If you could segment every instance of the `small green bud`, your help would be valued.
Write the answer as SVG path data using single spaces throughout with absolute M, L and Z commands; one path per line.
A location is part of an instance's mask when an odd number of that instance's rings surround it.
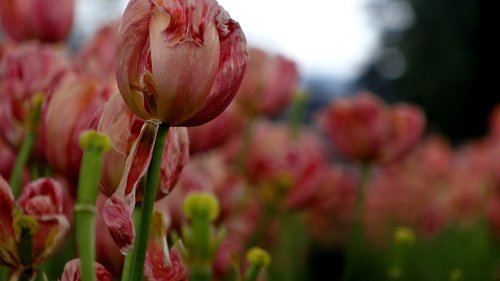
M 394 239 L 396 244 L 399 245 L 405 245 L 410 246 L 414 244 L 415 242 L 415 233 L 410 228 L 404 227 L 399 227 L 395 230 L 394 235 Z
M 462 276 L 462 271 L 458 269 L 455 269 L 450 272 L 449 280 L 452 281 L 457 281 L 462 280 L 463 274 Z
M 257 247 L 252 247 L 247 253 L 246 257 L 247 261 L 253 265 L 255 265 L 265 267 L 269 266 L 270 262 L 271 262 L 271 258 L 268 252 L 262 249 Z
M 89 130 L 82 132 L 80 135 L 80 147 L 85 150 L 91 149 L 95 149 L 99 152 L 103 153 L 109 151 L 111 148 L 111 144 L 110 140 L 108 136 L 102 133 L 97 132 L 93 130 Z
M 183 209 L 186 216 L 191 219 L 195 216 L 205 216 L 209 218 L 209 220 L 213 221 L 219 216 L 220 210 L 219 203 L 216 197 L 210 193 L 200 192 L 196 192 L 188 195 L 184 201 Z

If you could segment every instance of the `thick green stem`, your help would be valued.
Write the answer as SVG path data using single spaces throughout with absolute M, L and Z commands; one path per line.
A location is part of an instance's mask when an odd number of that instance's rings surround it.
M 148 170 L 146 183 L 140 218 L 140 224 L 138 228 L 137 235 L 134 245 L 134 252 L 130 280 L 141 280 L 143 275 L 143 271 L 146 254 L 153 209 L 160 175 L 160 171 L 166 138 L 169 127 L 167 124 L 160 124 L 158 130 L 150 165 Z
M 361 174 L 357 191 L 356 195 L 356 199 L 354 209 L 353 223 L 349 240 L 349 245 L 347 250 L 342 279 L 343 281 L 347 281 L 351 279 L 351 275 L 355 264 L 359 256 L 359 252 L 362 248 L 364 243 L 363 224 L 363 219 L 365 200 L 366 186 L 368 181 L 370 170 L 369 164 L 362 164 L 361 169 Z
M 263 266 L 251 264 L 249 268 L 245 274 L 244 281 L 256 281 Z
M 210 248 L 211 246 L 210 239 L 211 237 L 210 232 L 210 228 L 211 224 L 208 216 L 206 217 L 194 216 L 192 220 L 191 229 L 192 227 L 192 232 L 195 237 L 193 237 L 193 250 L 196 251 L 195 256 L 202 261 L 210 260 L 211 254 Z
M 134 252 L 135 252 L 133 248 L 126 256 L 125 258 L 123 267 L 121 280 L 124 281 L 129 281 Z M 141 206 L 140 204 L 136 204 L 133 214 L 134 222 L 134 226 L 138 226 L 140 221 Z M 137 232 L 137 227 L 136 230 Z
M 307 103 L 307 99 L 308 99 L 305 93 L 302 92 L 295 94 L 292 104 L 290 108 L 289 126 L 292 136 L 296 139 L 299 135 L 300 127 L 302 123 L 304 116 L 305 111 L 305 107 Z
M 97 196 L 99 180 L 102 172 L 103 153 L 109 149 L 109 139 L 104 135 L 90 131 L 81 134 L 80 144 L 84 150 L 84 153 L 81 164 L 77 196 L 77 202 L 74 208 L 76 227 L 76 233 L 81 270 L 81 277 L 82 281 L 93 281 L 95 278 L 94 268 L 95 250 L 95 203 Z
M 27 132 L 25 137 L 23 140 L 22 145 L 16 159 L 10 178 L 10 184 L 14 197 L 16 198 L 20 195 L 21 187 L 22 173 L 25 165 L 30 155 L 35 143 L 36 137 L 35 133 L 31 132 Z

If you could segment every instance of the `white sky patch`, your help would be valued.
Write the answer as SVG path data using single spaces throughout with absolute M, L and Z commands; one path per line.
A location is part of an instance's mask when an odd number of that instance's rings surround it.
M 306 1 L 292 0 L 217 0 L 230 13 L 232 18 L 240 23 L 247 37 L 249 44 L 255 46 L 261 46 L 283 54 L 295 60 L 299 63 L 302 73 L 320 73 L 346 79 L 354 78 L 361 71 L 363 66 L 372 55 L 377 45 L 377 35 L 375 27 L 370 26 L 370 22 L 366 9 L 368 0 L 310 0 Z

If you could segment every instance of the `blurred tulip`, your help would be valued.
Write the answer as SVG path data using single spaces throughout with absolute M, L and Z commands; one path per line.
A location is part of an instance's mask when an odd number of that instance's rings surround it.
M 42 122 L 42 129 L 39 136 L 43 139 L 43 151 L 49 163 L 53 169 L 71 178 L 76 180 L 79 174 L 80 168 L 80 164 L 83 152 L 79 144 L 80 133 L 89 129 L 97 129 L 98 121 L 107 100 L 115 90 L 110 84 L 105 83 L 93 78 L 73 75 L 65 78 L 55 90 L 50 102 L 47 107 Z
M 131 215 L 136 201 L 142 201 L 142 188 L 137 189 L 148 167 L 152 149 L 151 140 L 147 134 L 148 127 L 143 128 L 144 121 L 135 116 L 127 107 L 119 95 L 114 95 L 109 100 L 100 119 L 98 130 L 108 135 L 111 141 L 112 150 L 105 155 L 100 183 L 101 191 L 110 197 L 104 211 L 104 218 L 115 241 L 124 252 L 130 247 L 135 234 L 131 219 Z M 189 159 L 189 141 L 186 128 L 170 128 L 168 133 L 162 162 L 157 199 L 168 194 L 175 185 L 182 169 Z M 134 140 L 145 136 L 145 142 L 138 141 L 134 149 Z
M 190 140 L 190 153 L 194 154 L 207 151 L 220 145 L 226 141 L 235 134 L 242 131 L 242 129 L 246 120 L 243 114 L 233 101 L 223 113 L 208 123 L 195 127 L 189 127 L 188 129 Z
M 5 179 L 9 179 L 11 173 L 13 168 L 15 159 L 15 155 L 13 151 L 4 143 L 2 139 L 0 139 L 0 176 L 4 177 Z
M 155 119 L 173 126 L 194 126 L 208 122 L 221 113 L 229 104 L 238 90 L 245 71 L 248 60 L 245 37 L 238 23 L 231 19 L 228 13 L 214 0 L 182 1 L 171 1 L 131 0 L 123 16 L 118 40 L 116 72 L 119 89 L 125 101 L 134 113 L 145 120 Z
M 288 106 L 297 87 L 299 75 L 297 67 L 295 63 L 280 55 L 273 55 L 259 49 L 253 48 L 249 50 L 250 60 L 247 72 L 244 78 L 236 99 L 239 105 L 251 116 L 262 114 L 267 115 L 273 115 L 278 113 Z
M 301 130 L 296 137 L 290 132 L 290 128 L 284 125 L 272 124 L 263 122 L 256 127 L 248 147 L 247 156 L 244 162 L 244 169 L 249 181 L 258 187 L 264 200 L 280 205 L 281 200 L 286 208 L 296 208 L 305 207 L 317 189 L 326 165 L 325 150 L 319 138 L 306 129 Z
M 29 112 L 32 99 L 37 93 L 43 93 L 45 97 L 45 103 L 48 103 L 53 92 L 57 87 L 64 76 L 68 73 L 69 64 L 61 51 L 51 47 L 34 43 L 20 45 L 14 48 L 9 48 L 5 53 L 0 63 L 0 134 L 7 143 L 16 149 L 20 147 L 24 134 L 24 129 L 27 117 Z
M 81 281 L 80 264 L 80 259 L 74 259 L 66 263 L 61 279 L 61 281 Z M 112 281 L 112 275 L 100 264 L 94 262 L 94 266 L 95 278 L 96 281 Z
M 25 265 L 21 257 L 25 256 L 26 259 L 26 253 L 21 253 L 20 238 L 21 232 L 28 231 L 31 233 L 31 254 L 27 258 L 30 262 L 30 265 L 38 265 L 46 259 L 57 247 L 62 241 L 69 228 L 69 224 L 66 218 L 63 214 L 63 201 L 61 187 L 53 180 L 45 178 L 39 179 L 26 185 L 19 199 L 15 203 L 9 184 L 0 176 L 0 222 L 2 226 L 0 229 L 0 262 L 14 268 L 19 268 Z
M 99 29 L 89 41 L 85 42 L 83 46 L 79 50 L 76 56 L 76 63 L 78 67 L 84 71 L 84 72 L 97 77 L 103 77 L 114 76 L 117 43 L 119 26 L 119 22 L 114 21 L 105 25 Z
M 333 101 L 320 115 L 320 124 L 324 127 L 333 146 L 346 158 L 366 162 L 376 161 L 389 162 L 401 157 L 414 147 L 421 135 L 425 125 L 425 118 L 423 112 L 415 106 L 402 104 L 388 107 L 376 96 L 368 92 L 362 92 L 352 98 L 348 97 Z
M 167 224 L 164 215 L 160 212 L 154 212 L 153 215 L 152 223 L 145 264 L 144 275 L 147 281 L 188 281 L 188 274 L 187 267 L 184 265 L 179 252 L 173 248 L 169 250 L 166 239 L 167 231 Z
M 10 37 L 16 41 L 22 41 L 32 39 L 37 39 L 44 42 L 53 42 L 63 40 L 68 36 L 72 28 L 75 9 L 75 0 L 25 0 L 21 1 L 13 0 L 2 0 L 0 3 L 0 19 L 4 30 Z

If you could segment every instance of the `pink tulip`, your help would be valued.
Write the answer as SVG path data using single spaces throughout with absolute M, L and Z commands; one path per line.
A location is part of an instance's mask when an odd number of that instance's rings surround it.
M 216 147 L 222 144 L 232 136 L 242 131 L 245 121 L 245 117 L 241 111 L 233 101 L 223 113 L 208 123 L 195 127 L 189 127 L 188 130 L 190 138 L 190 153 L 194 154 L 207 151 Z
M 173 1 L 131 0 L 123 16 L 118 42 L 116 72 L 119 89 L 126 103 L 134 113 L 145 120 L 155 119 L 173 126 L 194 126 L 208 122 L 221 113 L 229 104 L 238 90 L 245 71 L 248 58 L 246 51 L 246 39 L 238 23 L 231 19 L 228 14 L 215 0 Z
M 42 122 L 42 130 L 40 130 L 40 136 L 43 140 L 43 151 L 49 163 L 53 169 L 73 179 L 77 179 L 80 169 L 80 164 L 83 152 L 79 144 L 79 137 L 81 132 L 88 129 L 97 129 L 98 121 L 105 104 L 110 95 L 116 90 L 109 84 L 96 79 L 82 76 L 72 75 L 66 77 L 55 90 L 45 112 Z
M 167 232 L 167 224 L 164 215 L 160 212 L 153 212 L 153 217 L 145 263 L 144 274 L 147 281 L 188 281 L 188 272 L 186 266 L 184 265 L 179 252 L 175 248 L 169 249 L 168 247 L 166 238 Z
M 32 39 L 36 39 L 46 42 L 51 42 L 63 40 L 68 36 L 72 28 L 75 6 L 75 0 L 26 0 L 22 1 L 10 0 L 2 0 L 0 3 L 0 17 L 4 30 L 10 37 L 16 41 L 22 41 Z
M 250 60 L 247 73 L 244 78 L 236 99 L 239 105 L 251 115 L 265 114 L 266 115 L 273 115 L 280 112 L 288 106 L 295 91 L 298 85 L 298 70 L 295 63 L 282 56 L 269 54 L 262 50 L 253 48 L 249 50 Z
M 66 263 L 61 279 L 61 281 L 81 281 L 80 264 L 80 259 L 74 259 Z M 113 280 L 112 276 L 101 264 L 94 262 L 94 266 L 95 278 L 96 281 L 111 281 Z
M 403 104 L 390 107 L 386 106 L 379 98 L 368 92 L 363 92 L 353 97 L 341 98 L 332 102 L 320 115 L 320 123 L 326 131 L 331 142 L 335 149 L 348 159 L 366 162 L 378 161 L 383 162 L 389 162 L 401 157 L 414 147 L 421 135 L 425 125 L 425 118 L 423 112 L 417 107 Z
M 45 102 L 48 103 L 53 92 L 64 76 L 68 73 L 69 64 L 61 51 L 49 46 L 45 46 L 35 43 L 27 43 L 6 50 L 0 63 L 0 135 L 8 144 L 17 149 L 21 144 L 24 134 L 24 128 L 31 101 L 34 95 L 38 93 L 43 93 L 45 97 Z
M 131 216 L 136 200 L 142 201 L 142 189 L 137 190 L 139 192 L 136 197 L 136 190 L 147 169 L 151 158 L 152 148 L 154 141 L 152 128 L 148 126 L 143 127 L 144 121 L 140 119 L 129 110 L 119 95 L 114 95 L 109 100 L 100 119 L 98 130 L 107 134 L 111 140 L 112 150 L 105 155 L 100 185 L 101 191 L 110 197 L 104 209 L 104 218 L 115 241 L 124 253 L 131 247 L 135 233 L 132 222 Z M 175 185 L 180 174 L 189 157 L 189 142 L 186 128 L 171 128 L 168 133 L 163 156 L 157 199 L 169 193 Z M 133 145 L 137 138 L 141 139 Z
M 31 265 L 37 265 L 44 261 L 57 247 L 62 241 L 64 236 L 69 229 L 69 224 L 66 218 L 63 214 L 63 201 L 61 187 L 54 180 L 43 178 L 32 182 L 25 186 L 19 199 L 15 203 L 9 184 L 0 176 L 0 222 L 2 226 L 0 229 L 0 262 L 14 268 L 18 268 L 22 266 L 20 258 L 19 247 L 19 226 L 16 225 L 16 221 L 22 220 L 29 221 L 29 229 L 32 233 L 32 246 Z
M 282 199 L 286 208 L 300 208 L 305 206 L 313 196 L 317 189 L 326 165 L 325 151 L 320 140 L 311 132 L 305 129 L 299 132 L 298 136 L 292 135 L 288 126 L 263 122 L 256 127 L 248 148 L 247 156 L 244 165 L 245 172 L 250 182 L 258 187 L 264 199 L 278 204 Z
M 79 69 L 91 75 L 98 77 L 103 77 L 114 76 L 117 43 L 119 23 L 114 21 L 101 27 L 88 42 L 85 43 L 79 50 L 76 56 L 76 63 Z

